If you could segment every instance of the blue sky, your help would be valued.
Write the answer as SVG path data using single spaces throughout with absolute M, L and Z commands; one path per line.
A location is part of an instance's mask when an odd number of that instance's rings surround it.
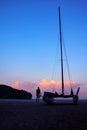
M 44 79 L 50 80 L 52 76 L 53 68 L 55 59 L 55 55 L 57 54 L 59 59 L 59 35 L 58 12 L 58 8 L 59 4 L 61 6 L 62 28 L 63 36 L 65 45 L 66 45 L 67 54 L 70 67 L 70 70 L 72 78 L 75 82 L 86 83 L 87 72 L 86 68 L 87 64 L 87 1 L 85 0 L 59 0 L 61 1 L 55 0 L 0 0 L 0 62 L 0 83 L 7 84 L 11 84 L 15 82 L 16 81 L 25 82 L 23 81 L 39 82 Z M 57 48 L 58 50 L 58 55 L 57 52 Z M 59 60 L 58 62 L 59 65 Z

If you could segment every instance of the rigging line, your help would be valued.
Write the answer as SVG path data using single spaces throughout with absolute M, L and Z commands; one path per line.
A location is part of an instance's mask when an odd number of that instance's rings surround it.
M 56 58 L 57 58 L 55 53 L 54 63 L 53 64 L 52 75 L 52 80 L 54 77 L 54 72 L 57 60 L 56 62 Z
M 56 50 L 54 61 L 52 71 L 52 75 L 51 79 L 55 79 L 56 82 L 57 73 L 56 68 L 57 70 L 57 62 L 58 56 L 57 55 L 58 45 L 57 43 Z M 55 90 L 56 86 L 55 84 L 53 87 L 53 91 L 56 91 L 56 88 Z
M 61 60 L 58 55 L 58 51 L 59 47 L 57 42 L 56 47 L 55 56 L 52 69 L 52 75 L 51 79 L 53 79 L 54 80 L 55 78 L 55 81 L 58 81 L 58 70 L 59 70 L 57 66 L 58 66 L 58 63 L 60 63 Z M 56 91 L 56 85 L 53 85 L 53 91 Z M 60 62 L 58 62 L 58 61 L 59 61 Z M 61 65 L 59 65 L 59 66 L 60 66 Z M 57 83 L 58 82 L 56 82 L 56 83 Z
M 67 68 L 69 78 L 71 89 L 72 87 L 71 81 L 72 82 L 70 71 L 68 59 L 66 50 L 64 38 L 63 33 L 63 28 L 61 28 L 62 38 L 62 42 L 65 55 Z M 61 24 L 62 24 L 62 23 L 61 22 Z M 64 60 L 64 59 L 63 58 L 63 60 Z
M 59 27 L 60 27 L 60 41 L 62 44 L 61 44 L 61 53 L 62 53 L 62 45 L 63 45 L 64 53 L 65 53 L 66 61 L 67 64 L 66 65 L 67 65 L 68 76 L 69 76 L 70 84 L 72 89 L 72 84 L 71 84 L 71 75 L 70 75 L 69 63 L 68 63 L 67 53 L 66 53 L 66 47 L 65 47 L 65 43 L 64 43 L 64 36 L 63 36 L 62 22 L 61 23 L 60 8 L 59 8 L 59 24 L 61 25 Z M 61 61 L 62 61 L 62 65 L 63 65 L 63 61 L 64 59 L 63 59 L 63 54 L 61 54 Z M 62 68 L 64 67 L 62 66 Z M 63 78 L 63 75 L 62 78 Z M 62 70 L 63 71 L 63 70 Z M 63 72 L 62 72 L 63 73 Z M 63 85 L 63 84 L 62 85 Z
M 65 43 L 64 38 L 64 36 L 62 36 L 63 40 L 63 46 L 66 59 L 67 69 L 70 82 L 71 89 L 72 87 L 71 81 L 72 82 L 70 71 L 68 59 L 66 51 Z M 62 34 L 63 34 L 63 33 L 62 32 Z

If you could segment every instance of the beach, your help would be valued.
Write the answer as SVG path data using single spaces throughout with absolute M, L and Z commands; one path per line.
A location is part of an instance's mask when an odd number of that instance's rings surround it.
M 35 100 L 27 101 L 29 100 L 0 100 L 0 130 L 87 130 L 87 100 L 81 100 L 78 105 L 68 104 L 62 104 L 48 105 L 41 101 L 38 103 L 35 102 Z

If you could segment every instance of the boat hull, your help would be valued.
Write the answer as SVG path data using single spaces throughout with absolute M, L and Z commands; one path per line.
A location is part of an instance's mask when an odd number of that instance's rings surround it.
M 72 94 L 68 95 L 64 95 L 62 94 L 60 95 L 56 93 L 46 92 L 44 92 L 43 99 L 43 101 L 47 103 L 47 104 L 51 104 L 54 103 L 54 98 L 72 98 L 73 100 L 73 104 L 77 104 L 78 102 L 78 95 L 70 95 Z

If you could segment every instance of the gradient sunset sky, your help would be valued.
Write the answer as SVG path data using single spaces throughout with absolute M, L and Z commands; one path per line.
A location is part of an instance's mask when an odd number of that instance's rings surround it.
M 80 92 L 80 98 L 87 98 L 87 0 L 0 0 L 0 84 L 7 84 L 19 89 L 24 89 L 31 92 L 35 96 L 35 90 L 38 85 L 41 87 L 42 91 L 49 90 L 51 91 L 53 89 L 59 87 L 60 90 L 61 75 L 60 77 L 60 62 L 59 39 L 59 33 L 58 12 L 58 6 L 60 5 L 61 9 L 62 27 L 63 37 L 63 41 L 66 47 L 67 55 L 70 68 L 70 72 L 72 81 L 72 85 L 75 90 L 79 85 L 81 89 Z M 69 85 L 69 80 L 66 73 L 66 62 L 64 57 L 64 71 L 65 85 L 67 89 Z

